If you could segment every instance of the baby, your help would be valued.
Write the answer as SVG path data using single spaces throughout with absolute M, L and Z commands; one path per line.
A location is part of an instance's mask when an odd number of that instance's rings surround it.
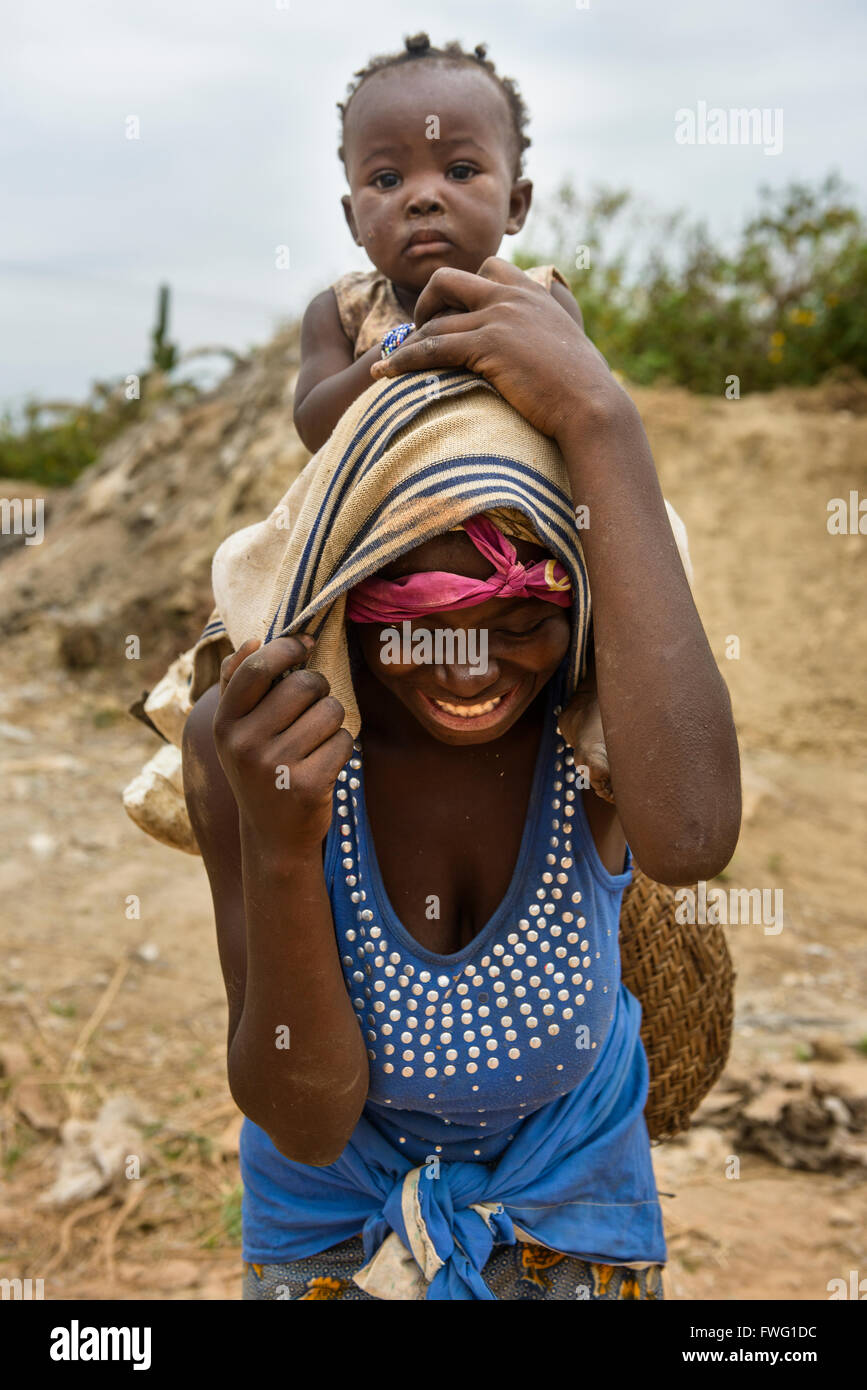
M 437 50 L 424 33 L 406 39 L 404 52 L 374 58 L 350 86 L 346 103 L 341 103 L 342 143 L 339 150 L 351 192 L 342 199 L 345 216 L 356 244 L 363 247 L 376 270 L 346 274 L 311 302 L 301 324 L 301 364 L 295 392 L 294 421 L 302 441 L 313 453 L 322 446 L 349 405 L 372 384 L 370 370 L 387 346 L 410 330 L 418 297 L 437 267 L 451 266 L 476 274 L 486 258 L 497 255 L 503 236 L 519 233 L 530 209 L 533 183 L 522 175 L 528 114 L 514 82 L 497 74 L 482 45 L 466 54 L 457 42 Z M 561 726 L 597 795 L 613 801 L 599 707 L 591 677 L 561 717 Z M 562 275 L 553 267 L 535 267 L 527 273 L 543 284 L 582 328 L 582 314 Z

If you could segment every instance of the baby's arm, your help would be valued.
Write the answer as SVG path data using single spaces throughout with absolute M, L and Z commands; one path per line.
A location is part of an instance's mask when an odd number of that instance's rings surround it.
M 329 289 L 315 297 L 305 312 L 301 329 L 301 365 L 296 385 L 294 405 L 294 421 L 297 432 L 307 448 L 314 453 L 326 442 L 343 413 L 372 383 L 369 367 L 380 358 L 380 348 L 377 344 L 353 362 L 353 348 L 340 323 L 334 291 Z
M 376 344 L 354 362 L 352 344 L 345 334 L 338 314 L 336 296 L 331 288 L 314 298 L 306 310 L 301 326 L 301 365 L 296 385 L 294 405 L 294 421 L 297 432 L 307 448 L 315 453 L 329 437 L 344 411 L 371 385 L 370 366 L 380 358 L 380 346 Z M 568 289 L 556 280 L 551 287 L 551 293 L 583 329 L 583 320 L 579 306 Z

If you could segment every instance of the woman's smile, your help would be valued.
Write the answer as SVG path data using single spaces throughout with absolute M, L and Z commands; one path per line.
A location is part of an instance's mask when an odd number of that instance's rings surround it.
M 521 682 L 517 682 L 503 692 L 487 698 L 471 701 L 453 702 L 429 696 L 422 692 L 418 692 L 422 700 L 426 703 L 430 717 L 450 729 L 488 730 L 507 718 L 521 690 Z

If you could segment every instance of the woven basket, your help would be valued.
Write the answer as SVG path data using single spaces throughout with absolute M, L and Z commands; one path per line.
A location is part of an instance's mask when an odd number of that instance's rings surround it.
M 645 1115 L 651 1139 L 669 1138 L 689 1128 L 691 1114 L 722 1073 L 728 1056 L 732 1029 L 734 973 L 723 929 L 717 925 L 680 924 L 675 917 L 675 889 L 653 882 L 635 865 L 631 884 L 624 891 L 620 920 L 620 944 L 623 982 L 642 1005 L 641 1034 L 648 1060 L 650 1080 Z

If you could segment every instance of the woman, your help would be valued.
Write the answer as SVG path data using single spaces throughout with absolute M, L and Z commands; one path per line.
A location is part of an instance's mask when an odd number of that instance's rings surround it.
M 729 702 L 691 598 L 638 414 L 578 325 L 544 290 L 497 258 L 476 274 L 438 269 L 417 303 L 417 332 L 372 373 L 402 380 L 357 403 L 338 470 L 318 467 L 303 549 L 261 647 L 247 640 L 223 662 L 219 681 L 198 698 L 184 733 L 187 804 L 211 881 L 229 1009 L 229 1086 L 247 1118 L 243 1137 L 245 1297 L 473 1298 L 657 1296 L 664 1244 L 642 1110 L 648 1084 L 636 1002 L 620 984 L 616 950 L 618 906 L 633 854 L 650 877 L 675 885 L 713 877 L 731 858 L 740 822 L 738 753 Z M 421 665 L 383 661 L 382 624 L 412 577 L 453 599 L 417 616 L 421 627 L 488 634 L 487 669 L 454 658 Z M 584 791 L 556 722 L 587 666 L 587 576 L 592 594 L 596 677 L 616 805 Z M 533 531 L 484 548 L 470 517 L 524 510 Z M 347 591 L 356 662 L 351 684 L 334 654 Z M 472 388 L 480 376 L 496 388 L 489 415 L 449 397 Z M 527 580 L 540 573 L 570 586 L 568 609 Z M 432 381 L 435 404 L 415 404 L 417 432 L 401 412 Z M 463 435 L 458 465 L 441 465 L 442 442 Z M 571 506 L 586 508 L 587 527 L 567 536 Z M 351 543 L 334 539 L 352 507 Z M 486 420 L 498 457 L 482 458 Z

